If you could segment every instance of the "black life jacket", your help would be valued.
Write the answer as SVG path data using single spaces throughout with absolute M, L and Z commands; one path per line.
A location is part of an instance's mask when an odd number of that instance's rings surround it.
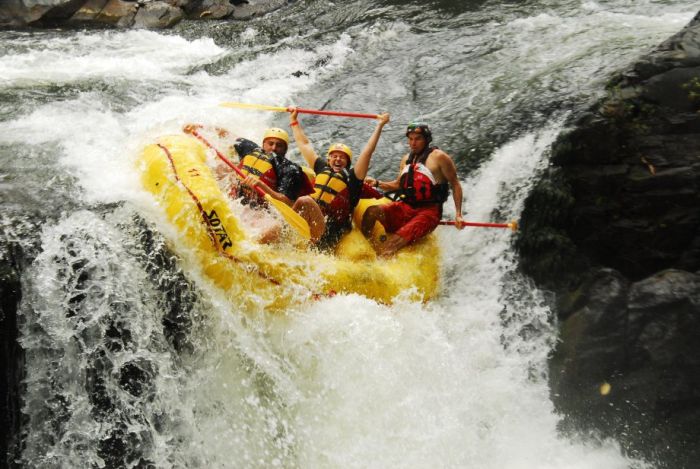
M 416 206 L 430 204 L 442 204 L 447 200 L 449 193 L 449 187 L 447 183 L 434 184 L 431 177 L 424 173 L 424 171 L 429 171 L 425 165 L 426 160 L 431 152 L 437 149 L 437 147 L 428 147 L 421 154 L 417 155 L 412 152 L 407 159 L 407 166 L 401 176 L 399 182 L 399 200 L 403 201 L 412 206 Z

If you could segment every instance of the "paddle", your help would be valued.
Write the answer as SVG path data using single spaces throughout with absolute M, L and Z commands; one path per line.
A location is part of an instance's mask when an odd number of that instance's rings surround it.
M 269 204 L 276 208 L 289 224 L 303 237 L 307 240 L 311 238 L 309 225 L 306 220 L 285 203 L 272 197 L 259 187 L 255 186 L 254 188 L 260 196 L 264 198 Z M 189 126 L 185 126 L 184 131 L 191 134 L 214 151 L 219 158 L 232 169 L 234 170 L 241 179 L 245 179 L 245 174 L 227 158 L 222 154 L 195 129 Z
M 513 231 L 516 231 L 518 228 L 518 223 L 515 221 L 508 223 L 490 223 L 468 222 L 462 222 L 463 226 L 479 227 L 496 228 L 509 228 Z M 451 220 L 441 220 L 439 224 L 442 225 L 456 225 L 456 222 Z
M 297 112 L 311 114 L 343 117 L 366 118 L 376 119 L 379 116 L 376 114 L 369 114 L 349 112 L 331 111 L 316 110 L 310 109 L 296 108 Z M 246 109 L 265 110 L 279 112 L 292 112 L 292 107 L 284 107 L 254 104 L 234 102 L 222 102 L 219 106 Z

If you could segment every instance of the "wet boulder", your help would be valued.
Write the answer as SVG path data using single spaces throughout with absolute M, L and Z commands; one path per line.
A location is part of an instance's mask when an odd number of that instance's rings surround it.
M 188 18 L 195 19 L 209 19 L 211 20 L 225 18 L 233 14 L 235 7 L 227 0 L 199 0 L 201 1 L 192 2 L 187 6 L 185 10 Z
M 0 26 L 16 27 L 29 25 L 36 26 L 51 26 L 63 22 L 69 18 L 81 7 L 85 0 L 45 0 L 41 2 L 34 2 L 26 0 L 5 0 L 0 7 Z
M 700 68 L 700 17 L 696 17 L 682 32 L 670 39 L 630 69 L 613 78 L 609 83 L 607 96 L 572 122 L 573 130 L 560 136 L 552 148 L 552 166 L 526 200 L 518 243 L 523 270 L 545 287 L 557 291 L 577 288 L 582 273 L 594 266 L 604 266 L 616 269 L 632 280 L 639 280 L 663 269 L 676 268 L 692 271 L 700 269 L 700 165 Z
M 700 317 L 698 285 L 700 266 L 700 61 L 700 13 L 684 29 L 609 81 L 606 95 L 581 115 L 572 117 L 571 130 L 559 137 L 552 147 L 551 165 L 525 202 L 517 245 L 522 270 L 533 278 L 540 287 L 554 292 L 553 308 L 560 323 L 560 341 L 551 360 L 552 401 L 563 416 L 562 429 L 615 438 L 629 454 L 654 461 L 657 468 L 695 468 L 700 451 L 696 443 L 700 437 Z
M 661 456 L 661 467 L 691 467 L 700 455 L 700 451 L 694 443 L 700 439 L 700 428 L 696 420 L 700 415 L 700 285 L 700 274 L 671 269 L 663 271 L 628 286 L 615 271 L 604 270 L 585 289 L 580 308 L 566 319 L 562 325 L 561 340 L 551 362 L 552 392 L 558 407 L 566 416 L 562 426 L 569 429 L 596 428 L 604 436 L 623 440 L 627 452 L 640 457 Z M 601 295 L 601 288 L 609 290 Z
M 184 18 L 184 13 L 182 9 L 162 1 L 155 1 L 144 4 L 137 12 L 134 18 L 133 26 L 138 28 L 153 29 L 163 29 L 168 28 L 176 24 Z
M 113 0 L 87 0 L 83 5 L 69 20 L 70 23 L 93 23 L 117 26 L 128 26 L 132 25 L 139 7 L 137 3 L 131 1 Z
M 214 20 L 230 18 L 244 20 L 263 15 L 291 3 L 291 0 L 44 0 L 40 3 L 28 0 L 8 0 L 0 3 L 0 27 L 45 27 L 68 26 L 79 27 L 92 26 L 105 27 L 162 29 L 172 27 L 183 19 L 197 19 Z

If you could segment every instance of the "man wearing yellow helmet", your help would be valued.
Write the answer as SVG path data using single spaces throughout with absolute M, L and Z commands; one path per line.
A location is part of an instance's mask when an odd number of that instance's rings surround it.
M 235 141 L 234 146 L 240 158 L 239 167 L 246 176 L 241 185 L 252 188 L 257 186 L 274 198 L 282 201 L 291 206 L 298 197 L 312 193 L 313 188 L 310 182 L 299 165 L 289 160 L 285 156 L 288 148 L 289 138 L 287 132 L 279 128 L 268 128 L 263 135 L 262 148 L 250 140 L 240 138 Z M 242 191 L 241 194 L 246 202 L 260 205 L 261 201 L 253 191 Z
M 378 254 L 384 256 L 390 256 L 403 247 L 414 242 L 430 233 L 438 226 L 442 213 L 442 205 L 448 198 L 450 185 L 452 187 L 454 204 L 456 209 L 455 226 L 459 229 L 463 229 L 462 208 L 462 187 L 457 175 L 455 164 L 449 155 L 435 146 L 429 146 L 432 139 L 432 132 L 427 124 L 420 122 L 413 122 L 408 125 L 406 132 L 410 152 L 402 157 L 398 177 L 392 181 L 383 181 L 367 178 L 368 182 L 383 190 L 398 193 L 399 199 L 391 204 L 370 207 L 364 212 L 361 230 L 368 239 L 377 221 L 381 223 L 389 234 L 384 242 L 375 247 Z
M 379 114 L 377 125 L 353 167 L 352 164 L 352 150 L 344 143 L 335 143 L 330 146 L 325 160 L 317 155 L 299 123 L 297 110 L 293 109 L 290 118 L 290 123 L 296 143 L 307 164 L 313 168 L 316 174 L 313 194 L 298 198 L 293 208 L 308 221 L 311 231 L 312 242 L 318 242 L 320 247 L 327 248 L 335 246 L 341 236 L 351 228 L 353 210 L 361 197 L 375 197 L 381 195 L 363 183 L 369 167 L 370 160 L 385 124 L 389 122 L 389 113 Z

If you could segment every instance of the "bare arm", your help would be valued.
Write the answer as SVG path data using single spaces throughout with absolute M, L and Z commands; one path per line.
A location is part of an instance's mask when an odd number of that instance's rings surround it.
M 383 113 L 378 116 L 379 121 L 375 129 L 367 143 L 363 149 L 354 167 L 355 176 L 360 180 L 364 180 L 367 174 L 371 157 L 375 149 L 381 134 L 384 125 L 389 122 L 390 116 L 388 113 Z
M 366 183 L 373 187 L 377 187 L 384 191 L 389 192 L 398 190 L 400 187 L 400 177 L 407 162 L 408 154 L 407 154 L 402 157 L 399 172 L 396 179 L 391 181 L 380 181 L 376 179 L 368 177 L 366 179 Z
M 295 141 L 303 157 L 309 166 L 313 168 L 318 156 L 315 152 L 308 138 L 305 134 L 298 119 L 298 112 L 294 107 L 290 115 L 290 125 L 292 129 Z
M 462 204 L 463 192 L 461 184 L 457 175 L 456 167 L 451 157 L 445 153 L 441 151 L 439 162 L 440 169 L 443 175 L 451 187 L 453 192 L 453 198 L 455 206 L 455 214 L 456 212 L 455 220 L 458 224 L 454 225 L 459 229 L 463 229 L 462 220 Z

